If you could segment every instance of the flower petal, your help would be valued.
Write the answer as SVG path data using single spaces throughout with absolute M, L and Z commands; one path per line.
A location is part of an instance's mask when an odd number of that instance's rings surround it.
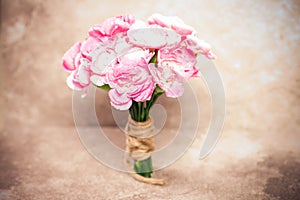
M 94 74 L 96 75 L 92 75 L 90 78 L 91 82 L 97 86 L 102 86 L 107 83 L 105 75 L 103 76 L 96 74 L 98 75 Z
M 132 100 L 129 98 L 128 98 L 126 94 L 119 94 L 115 89 L 111 89 L 108 93 L 110 98 L 111 105 L 117 109 L 122 110 L 127 110 L 131 107 L 132 103 Z
M 75 63 L 75 60 L 77 56 L 80 52 L 81 43 L 79 42 L 77 42 L 65 53 L 62 59 L 62 64 L 63 68 L 67 71 L 72 71 L 76 69 L 77 67 Z
M 181 36 L 174 31 L 170 29 L 155 27 L 147 27 L 149 28 L 134 29 L 130 30 L 127 32 L 129 40 L 129 42 L 133 44 L 135 46 L 144 48 L 157 49 L 161 48 L 167 45 L 174 45 L 180 42 L 181 38 Z
M 184 23 L 181 19 L 176 16 L 164 16 L 160 14 L 156 13 L 154 14 L 148 18 L 148 22 L 150 25 L 154 25 L 155 24 L 162 27 L 167 28 L 171 28 L 179 34 L 183 36 L 189 35 L 196 31 L 194 29 L 194 28 Z
M 90 55 L 89 55 L 92 51 L 96 49 L 100 42 L 100 41 L 92 37 L 88 37 L 82 44 L 80 49 L 83 56 L 87 58 L 88 57 L 90 57 Z
M 69 75 L 66 80 L 66 82 L 69 88 L 73 90 L 79 91 L 83 89 L 81 87 L 77 87 L 76 83 L 75 85 L 74 82 L 74 73 L 75 71 Z

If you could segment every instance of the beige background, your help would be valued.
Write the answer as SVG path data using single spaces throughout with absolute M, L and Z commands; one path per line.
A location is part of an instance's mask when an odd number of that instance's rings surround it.
M 207 3 L 199 1 L 189 1 L 184 4 L 179 1 L 153 1 L 150 7 L 146 2 L 138 1 L 124 1 L 112 4 L 117 1 L 21 1 L 2 1 L 2 48 L 3 64 L 1 68 L 3 72 L 4 84 L 2 95 L 5 106 L 6 125 L 11 122 L 32 125 L 72 125 L 71 98 L 72 94 L 65 84 L 67 73 L 62 70 L 60 66 L 62 54 L 76 41 L 84 39 L 90 26 L 100 22 L 109 17 L 124 13 L 131 13 L 137 18 L 145 20 L 154 12 L 158 12 L 168 15 L 179 15 L 186 23 L 195 27 L 200 37 L 211 43 L 218 57 L 216 64 L 223 78 L 227 96 L 227 119 L 226 128 L 254 128 L 260 131 L 267 131 L 290 132 L 296 128 L 299 119 L 298 88 L 299 62 L 300 64 L 299 49 L 299 3 L 290 1 L 239 2 L 214 1 Z M 109 107 L 106 95 L 102 94 L 102 98 L 97 101 L 99 112 L 109 112 Z M 108 118 L 104 123 L 112 125 L 112 118 Z M 201 80 L 193 85 L 202 85 Z
M 72 198 L 70 191 L 79 199 L 96 198 L 128 199 L 132 198 L 159 199 L 185 199 L 196 199 L 200 196 L 204 199 L 272 199 L 296 198 L 295 188 L 299 190 L 299 160 L 300 118 L 300 78 L 300 3 L 296 0 L 277 1 L 273 0 L 257 1 L 232 1 L 171 0 L 165 1 L 159 0 L 145 1 L 131 0 L 121 1 L 103 0 L 99 1 L 67 0 L 63 1 L 55 0 L 1 0 L 1 102 L 0 144 L 1 150 L 0 191 L 4 197 L 43 198 Z M 193 168 L 189 163 L 194 162 L 203 138 L 199 136 L 194 145 L 185 156 L 172 167 L 164 170 L 159 175 L 166 177 L 170 184 L 164 189 L 159 189 L 148 186 L 141 190 L 139 186 L 126 175 L 116 175 L 115 171 L 96 164 L 89 156 L 79 142 L 75 132 L 72 111 L 72 93 L 64 82 L 67 75 L 60 66 L 62 54 L 76 41 L 84 39 L 90 26 L 112 16 L 129 13 L 140 19 L 146 20 L 154 11 L 167 15 L 177 15 L 197 30 L 200 37 L 210 43 L 218 57 L 215 63 L 222 76 L 226 94 L 226 120 L 222 137 L 215 152 L 203 164 L 195 163 Z M 211 107 L 209 94 L 202 80 L 192 80 L 191 84 L 196 91 L 201 109 L 201 131 L 202 135 L 208 127 Z M 107 126 L 115 126 L 106 93 L 99 90 L 96 96 L 96 107 L 100 123 Z M 166 127 L 177 128 L 178 109 L 173 108 L 177 100 L 161 97 L 160 102 L 165 106 L 169 117 Z M 200 179 L 192 178 L 195 171 L 200 173 L 205 172 Z M 104 182 L 111 180 L 111 189 L 106 188 Z M 274 182 L 274 177 L 288 177 Z M 108 193 L 98 191 L 99 187 L 105 188 Z M 285 174 L 284 168 L 291 171 L 290 175 Z M 182 168 L 191 171 L 181 173 Z M 121 176 L 122 180 L 115 179 L 116 176 Z M 196 190 L 191 189 L 195 184 Z M 149 195 L 149 191 L 155 195 Z

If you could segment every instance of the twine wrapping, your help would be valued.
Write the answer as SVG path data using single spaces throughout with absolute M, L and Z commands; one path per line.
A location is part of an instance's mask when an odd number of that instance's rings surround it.
M 130 158 L 135 159 L 133 160 L 140 161 L 145 160 L 151 156 L 151 152 L 154 151 L 154 137 L 153 139 L 154 127 L 151 118 L 144 122 L 137 122 L 132 119 L 129 117 L 125 130 L 126 136 L 126 148 L 125 161 L 128 169 L 131 173 L 131 174 L 136 180 L 147 183 L 157 185 L 163 185 L 164 183 L 164 179 L 147 178 L 140 175 L 136 173 L 130 165 Z

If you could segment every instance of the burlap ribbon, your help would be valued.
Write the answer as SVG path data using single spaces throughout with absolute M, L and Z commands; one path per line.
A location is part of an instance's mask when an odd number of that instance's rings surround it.
M 151 184 L 159 185 L 163 185 L 164 183 L 164 179 L 147 178 L 140 175 L 135 172 L 130 164 L 130 158 L 139 161 L 145 160 L 151 156 L 151 152 L 155 151 L 154 150 L 154 137 L 153 139 L 154 127 L 151 118 L 144 122 L 137 122 L 133 120 L 129 117 L 125 130 L 126 136 L 126 148 L 125 161 L 128 169 L 133 177 L 134 178 L 139 181 Z

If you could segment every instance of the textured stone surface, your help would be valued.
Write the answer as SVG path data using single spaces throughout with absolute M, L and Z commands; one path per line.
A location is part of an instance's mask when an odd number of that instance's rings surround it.
M 250 132 L 240 131 L 237 135 L 236 131 L 224 131 L 223 136 L 213 153 L 204 160 L 198 160 L 199 150 L 202 140 L 200 136 L 196 138 L 191 148 L 178 160 L 168 167 L 156 172 L 155 176 L 165 178 L 166 186 L 154 186 L 136 182 L 127 174 L 106 167 L 90 156 L 81 144 L 74 128 L 40 127 L 41 128 L 24 127 L 19 130 L 15 128 L 1 132 L 1 171 L 0 175 L 1 195 L 2 199 L 251 199 L 299 199 L 300 181 L 299 177 L 300 161 L 299 154 L 300 148 L 297 142 L 291 142 L 287 145 L 278 145 L 268 138 L 273 138 L 284 143 L 291 141 L 297 141 L 300 135 L 287 138 L 272 134 L 262 137 L 254 137 Z M 116 135 L 121 131 L 115 128 L 104 128 L 105 133 L 110 133 L 112 141 L 117 141 Z M 103 140 L 98 143 L 102 145 Z
M 259 1 L 201 1 L 197 0 L 181 1 L 137 1 L 132 0 L 120 1 L 88 1 L 1 0 L 1 34 L 0 111 L 0 199 L 299 199 L 300 182 L 299 178 L 300 160 L 300 103 L 299 79 L 300 67 L 300 28 L 299 1 L 277 1 L 273 0 Z M 201 121 L 199 134 L 193 145 L 182 158 L 169 167 L 157 172 L 157 176 L 166 178 L 167 185 L 162 187 L 151 186 L 135 182 L 127 175 L 103 166 L 88 154 L 77 137 L 74 126 L 72 112 L 72 94 L 65 84 L 66 73 L 60 68 L 61 56 L 77 40 L 83 40 L 90 26 L 112 16 L 128 12 L 143 20 L 155 12 L 159 12 L 166 15 L 179 15 L 186 23 L 195 27 L 201 38 L 211 43 L 218 58 L 215 63 L 222 76 L 226 92 L 226 119 L 223 134 L 214 152 L 201 162 L 197 160 L 204 133 L 209 124 L 210 110 L 211 105 L 209 95 L 204 83 L 200 80 L 190 81 L 199 100 Z M 108 126 L 105 130 L 113 134 L 117 131 L 106 94 L 102 91 L 97 91 L 95 108 L 101 125 Z M 176 100 L 161 98 L 160 103 L 165 107 L 168 117 L 167 128 L 178 128 L 179 105 Z M 119 140 L 112 135 L 113 140 Z

